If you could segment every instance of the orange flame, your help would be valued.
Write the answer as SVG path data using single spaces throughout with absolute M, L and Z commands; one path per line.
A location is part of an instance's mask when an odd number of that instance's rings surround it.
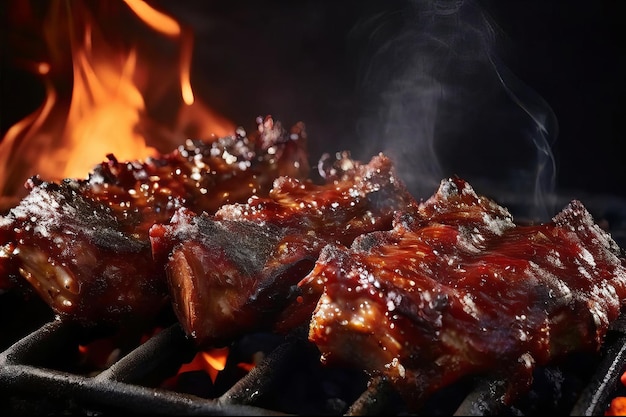
M 626 415 L 626 397 L 622 396 L 617 396 L 611 400 L 609 405 L 605 411 L 604 416 L 622 416 Z M 626 385 L 626 372 L 623 372 L 620 378 L 620 381 L 624 387 Z
M 608 408 L 605 412 L 604 416 L 622 416 L 626 415 L 626 397 L 617 397 L 612 399 Z
M 135 13 L 139 17 L 147 24 L 155 30 L 160 32 L 165 35 L 175 38 L 185 35 L 182 39 L 180 67 L 180 80 L 182 97 L 185 104 L 191 105 L 195 102 L 190 80 L 190 71 L 192 52 L 193 38 L 181 30 L 181 26 L 172 18 L 154 9 L 148 5 L 142 0 L 123 0 Z
M 198 352 L 194 357 L 191 362 L 183 364 L 180 368 L 178 374 L 186 372 L 201 370 L 206 372 L 210 377 L 212 382 L 215 382 L 218 372 L 224 370 L 229 352 L 228 346 L 221 348 L 216 348 L 205 351 Z
M 165 14 L 158 11 L 148 5 L 142 0 L 123 0 L 134 12 L 140 18 L 153 29 L 171 37 L 178 37 L 181 32 L 181 27 L 175 20 Z
M 64 178 L 84 178 L 93 167 L 112 153 L 120 160 L 139 160 L 172 150 L 190 136 L 205 138 L 228 135 L 234 131 L 235 125 L 195 99 L 190 77 L 193 37 L 190 31 L 166 14 L 157 10 L 142 0 L 124 0 L 120 3 L 53 0 L 45 3 L 47 9 L 41 25 L 41 37 L 47 45 L 48 53 L 44 60 L 26 65 L 41 77 L 46 90 L 46 97 L 40 108 L 8 129 L 0 144 L 0 196 L 16 196 L 24 193 L 23 184 L 28 177 L 37 174 L 47 180 L 55 181 Z M 15 0 L 15 9 L 24 9 L 21 0 Z M 154 37 L 154 30 L 166 38 Z

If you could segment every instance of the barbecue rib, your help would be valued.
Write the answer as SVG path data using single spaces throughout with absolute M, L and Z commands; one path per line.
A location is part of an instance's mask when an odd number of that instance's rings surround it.
M 30 193 L 0 220 L 0 290 L 18 286 L 28 290 L 34 289 L 60 317 L 90 325 L 103 323 L 116 325 L 123 320 L 139 322 L 153 315 L 169 303 L 164 265 L 153 262 L 148 232 L 152 224 L 168 221 L 178 208 L 186 207 L 197 212 L 213 212 L 223 204 L 244 201 L 253 194 L 266 195 L 275 179 L 284 174 L 303 179 L 309 175 L 305 133 L 300 123 L 287 132 L 270 117 L 258 121 L 258 130 L 248 137 L 242 129 L 236 134 L 209 141 L 189 140 L 171 153 L 144 161 L 118 162 L 112 154 L 83 180 L 67 179 L 59 183 L 45 182 L 34 176 L 26 183 Z
M 288 176 L 278 178 L 267 197 L 252 196 L 246 204 L 224 205 L 212 216 L 205 214 L 195 216 L 187 210 L 180 210 L 168 225 L 156 224 L 150 231 L 155 259 L 169 258 L 166 269 L 175 313 L 187 334 L 201 347 L 224 343 L 249 331 L 271 330 L 284 332 L 298 325 L 307 325 L 320 294 L 298 292 L 297 284 L 312 268 L 321 249 L 329 242 L 349 244 L 362 233 L 391 228 L 394 212 L 417 204 L 396 176 L 391 161 L 383 154 L 373 157 L 367 165 L 354 160 L 345 152 L 334 158 L 322 158 L 320 165 L 326 182 L 322 185 Z
M 324 362 L 352 366 L 389 379 L 411 406 L 416 408 L 436 390 L 469 375 L 489 374 L 512 382 L 502 401 L 507 403 L 526 389 L 531 381 L 533 368 L 575 351 L 593 351 L 599 348 L 610 323 L 617 318 L 626 296 L 626 271 L 623 253 L 609 235 L 597 226 L 581 202 L 573 201 L 547 224 L 517 226 L 508 211 L 491 200 L 477 195 L 469 184 L 458 178 L 443 180 L 437 193 L 420 205 L 418 210 L 397 215 L 393 230 L 376 232 L 358 237 L 350 248 L 335 243 L 323 249 L 313 270 L 299 285 L 305 291 L 323 292 L 309 326 L 309 339 L 319 347 Z

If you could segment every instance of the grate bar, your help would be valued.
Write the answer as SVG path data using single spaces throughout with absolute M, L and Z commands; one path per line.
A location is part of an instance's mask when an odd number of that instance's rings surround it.
M 225 405 L 209 399 L 158 389 L 123 383 L 118 381 L 85 377 L 68 373 L 22 365 L 7 365 L 0 373 L 0 386 L 4 387 L 3 395 L 14 393 L 31 395 L 31 399 L 40 397 L 74 401 L 80 400 L 81 404 L 101 410 L 113 411 L 122 410 L 129 412 L 162 415 L 252 415 L 273 416 L 286 414 L 251 406 L 231 404 Z
M 54 319 L 16 342 L 0 354 L 0 403 L 7 403 L 2 399 L 21 398 L 50 399 L 64 404 L 69 403 L 92 410 L 121 411 L 169 415 L 289 415 L 257 405 L 265 395 L 274 391 L 280 379 L 290 372 L 295 357 L 310 347 L 300 333 L 290 335 L 270 350 L 266 357 L 249 372 L 239 379 L 221 396 L 209 399 L 189 394 L 146 386 L 146 380 L 154 378 L 160 381 L 176 372 L 181 363 L 197 352 L 177 322 L 166 328 L 130 352 L 98 375 L 86 376 L 48 368 L 40 362 L 67 353 L 68 346 L 77 341 L 77 328 Z M 603 353 L 593 376 L 576 399 L 570 415 L 602 416 L 626 366 L 626 321 L 621 317 L 611 329 L 603 346 Z M 495 415 L 507 410 L 500 399 L 508 386 L 506 380 L 486 379 L 480 381 L 461 401 L 453 415 Z M 375 415 L 386 411 L 394 401 L 395 392 L 388 381 L 380 377 L 370 378 L 367 388 L 347 409 L 346 415 Z
M 378 415 L 385 411 L 389 398 L 394 392 L 391 386 L 385 378 L 378 376 L 372 378 L 369 382 L 367 388 L 363 393 L 350 407 L 345 415 L 349 416 Z
M 505 407 L 501 400 L 502 396 L 506 390 L 508 383 L 505 381 L 497 379 L 482 379 L 477 385 L 475 389 L 466 396 L 453 415 L 458 416 L 475 416 L 496 415 L 500 413 Z
M 62 352 L 68 341 L 74 335 L 74 331 L 70 326 L 66 325 L 59 320 L 54 320 L 47 323 L 28 335 L 20 339 L 0 354 L 0 365 L 7 365 L 32 361 L 39 360 L 44 357 L 48 357 L 58 352 Z
M 230 389 L 217 399 L 218 403 L 223 404 L 244 404 L 249 405 L 255 403 L 274 386 L 275 382 L 281 377 L 281 373 L 289 362 L 298 346 L 298 341 L 293 338 L 278 346 L 262 361 L 257 365 L 247 374 L 233 385 Z
M 157 334 L 93 378 L 97 380 L 104 380 L 126 382 L 144 381 L 153 373 L 159 372 L 159 379 L 163 378 L 165 373 L 173 373 L 187 359 L 191 359 L 196 352 L 190 341 L 186 338 L 180 325 L 175 323 Z M 167 371 L 163 369 L 167 363 L 172 364 Z
M 605 343 L 604 347 L 607 353 L 602 361 L 598 366 L 596 372 L 591 381 L 585 388 L 572 410 L 570 415 L 591 416 L 595 415 L 600 416 L 604 416 L 608 404 L 612 395 L 616 390 L 620 382 L 620 378 L 626 367 L 626 334 L 623 333 L 614 340 L 609 340 Z

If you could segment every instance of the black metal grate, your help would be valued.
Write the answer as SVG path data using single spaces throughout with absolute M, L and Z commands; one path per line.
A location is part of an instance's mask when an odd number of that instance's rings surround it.
M 70 356 L 77 342 L 77 328 L 57 320 L 51 320 L 15 342 L 0 354 L 0 411 L 13 414 L 29 415 L 34 413 L 51 414 L 105 415 L 119 412 L 168 415 L 286 415 L 301 414 L 344 415 L 407 414 L 398 396 L 384 379 L 367 377 L 357 372 L 344 370 L 324 370 L 315 349 L 306 340 L 302 330 L 276 341 L 262 360 L 251 370 L 217 394 L 198 394 L 161 388 L 159 383 L 175 373 L 182 363 L 192 358 L 196 351 L 176 322 L 132 350 L 103 371 L 94 375 L 86 375 L 64 369 L 61 358 Z M 508 382 L 470 378 L 434 395 L 420 412 L 435 415 L 520 415 L 543 414 L 547 411 L 573 415 L 603 415 L 610 400 L 620 387 L 620 376 L 626 367 L 626 325 L 620 319 L 609 333 L 605 345 L 599 354 L 572 358 L 571 363 L 538 370 L 531 392 L 513 406 L 504 406 L 498 398 Z M 328 393 L 316 395 L 314 386 L 326 386 Z M 570 368 L 578 373 L 572 378 Z
M 300 411 L 307 414 L 332 411 L 328 399 L 314 399 L 320 402 L 319 408 L 315 409 L 285 388 L 285 381 L 301 378 L 303 372 L 314 380 L 320 376 L 312 376 L 309 369 L 313 361 L 319 362 L 311 346 L 300 333 L 281 338 L 258 364 L 219 395 L 209 398 L 159 387 L 160 382 L 176 373 L 182 363 L 190 360 L 196 351 L 177 323 L 171 325 L 131 351 L 105 370 L 93 376 L 67 371 L 59 358 L 72 357 L 76 346 L 78 329 L 59 320 L 52 320 L 16 342 L 0 354 L 0 409 L 15 414 L 29 415 L 35 413 L 73 413 L 100 415 L 116 412 L 145 413 L 167 415 L 283 415 Z M 365 390 L 366 378 L 349 375 L 350 382 L 360 384 Z M 339 396 L 334 400 L 336 409 L 347 406 Z M 355 407 L 355 413 L 366 414 L 365 405 Z M 199 385 L 206 383 L 206 379 L 196 378 L 195 383 Z M 268 409 L 267 404 L 275 405 L 281 409 Z M 281 398 L 284 394 L 294 399 Z

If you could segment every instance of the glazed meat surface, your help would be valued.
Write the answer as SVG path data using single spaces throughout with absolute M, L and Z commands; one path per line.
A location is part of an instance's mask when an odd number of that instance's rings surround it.
M 179 210 L 169 225 L 159 224 L 152 227 L 150 233 L 155 259 L 164 259 L 175 312 L 186 333 L 195 339 L 198 345 L 205 347 L 226 342 L 248 331 L 272 330 L 284 332 L 298 325 L 307 325 L 320 293 L 301 292 L 296 285 L 311 269 L 321 249 L 330 242 L 349 245 L 361 233 L 390 229 L 394 213 L 416 203 L 396 176 L 390 160 L 384 155 L 377 155 L 367 164 L 352 160 L 347 153 L 324 161 L 322 172 L 326 182 L 322 185 L 288 176 L 279 177 L 267 197 L 252 196 L 247 203 L 224 205 L 212 216 L 205 214 L 195 216 L 187 210 Z
M 289 133 L 268 117 L 259 121 L 257 131 L 250 135 L 243 132 L 209 141 L 189 140 L 171 153 L 144 161 L 119 162 L 110 154 L 107 161 L 95 167 L 85 180 L 68 179 L 57 183 L 43 181 L 36 177 L 28 180 L 29 194 L 0 220 L 0 289 L 7 289 L 29 283 L 23 288 L 35 290 L 60 317 L 87 324 L 118 323 L 123 320 L 142 321 L 169 303 L 164 266 L 153 261 L 148 232 L 152 224 L 169 221 L 176 210 L 184 206 L 197 212 L 215 212 L 222 204 L 244 201 L 253 194 L 266 195 L 277 176 L 307 177 L 309 173 L 303 125 L 296 125 Z
M 309 326 L 309 339 L 319 347 L 324 363 L 352 366 L 389 379 L 411 406 L 416 408 L 435 391 L 468 375 L 500 375 L 512 383 L 503 399 L 506 403 L 530 385 L 533 368 L 574 351 L 594 351 L 599 349 L 609 325 L 619 315 L 626 293 L 626 272 L 623 254 L 611 236 L 597 226 L 581 202 L 573 201 L 545 225 L 516 225 L 507 210 L 488 199 L 477 195 L 468 183 L 458 178 L 442 180 L 439 190 L 416 210 L 398 215 L 392 230 L 375 232 L 357 238 L 351 247 L 333 244 L 323 248 L 314 269 L 299 284 L 304 290 L 323 292 Z

